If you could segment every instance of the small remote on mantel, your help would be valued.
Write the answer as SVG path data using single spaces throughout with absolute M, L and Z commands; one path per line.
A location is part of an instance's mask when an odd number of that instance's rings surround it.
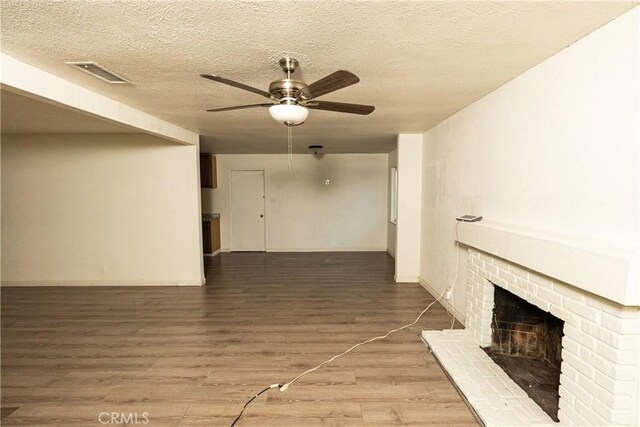
M 457 221 L 468 222 L 477 222 L 482 220 L 482 216 L 470 215 L 464 215 L 456 218 Z

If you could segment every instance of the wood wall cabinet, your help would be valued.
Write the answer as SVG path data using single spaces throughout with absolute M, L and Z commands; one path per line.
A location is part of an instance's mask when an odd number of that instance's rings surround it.
M 215 218 L 210 220 L 205 220 L 202 222 L 203 234 L 203 253 L 214 253 L 221 249 L 220 234 L 220 218 Z
M 213 155 L 205 153 L 200 153 L 200 169 L 201 187 L 206 188 L 217 188 L 217 170 L 216 157 Z

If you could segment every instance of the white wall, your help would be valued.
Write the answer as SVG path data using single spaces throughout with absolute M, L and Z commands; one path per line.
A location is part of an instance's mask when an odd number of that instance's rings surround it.
M 421 247 L 420 241 L 421 231 L 422 165 L 422 153 L 423 149 L 422 134 L 399 134 L 397 146 L 398 158 L 398 211 L 396 241 L 396 261 L 395 278 L 396 282 L 418 282 L 420 273 Z
M 387 228 L 387 251 L 391 256 L 395 258 L 396 254 L 396 224 L 390 222 L 391 217 L 390 214 L 390 208 L 388 205 Z M 388 153 L 388 168 L 387 172 L 388 176 L 388 194 L 391 194 L 391 168 L 397 168 L 397 148 Z
M 620 249 L 638 251 L 640 240 L 640 199 L 639 195 L 640 135 L 640 9 L 636 8 L 565 49 L 430 130 L 424 134 L 423 175 L 422 249 L 421 278 L 439 293 L 447 287 L 455 275 L 456 257 L 460 257 L 459 278 L 454 296 L 454 307 L 464 313 L 466 266 L 464 248 L 455 249 L 454 218 L 461 214 L 478 214 L 496 222 L 531 228 L 553 234 L 575 236 L 576 240 L 595 240 Z M 614 282 L 602 286 L 617 286 Z
M 125 135 L 2 135 L 2 284 L 190 284 L 201 285 L 203 276 L 198 198 L 199 186 L 197 146 L 177 145 L 148 135 L 129 134 Z
M 202 198 L 203 212 L 219 212 L 221 216 L 221 244 L 224 251 L 230 250 L 229 174 L 231 169 L 238 170 L 264 169 L 266 173 L 266 251 L 304 251 L 365 250 L 386 251 L 387 225 L 387 154 L 326 154 L 319 158 L 309 155 L 294 155 L 290 172 L 287 168 L 287 156 L 283 154 L 269 155 L 217 155 L 218 189 L 203 189 Z M 325 185 L 325 179 L 330 179 L 330 185 Z

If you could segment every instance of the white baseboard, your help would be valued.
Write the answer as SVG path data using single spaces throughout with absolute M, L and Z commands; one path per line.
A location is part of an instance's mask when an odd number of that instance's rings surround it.
M 212 253 L 205 253 L 204 256 L 207 257 L 213 257 L 221 253 L 222 251 L 222 249 L 219 249 Z
M 352 248 L 268 248 L 265 252 L 387 252 L 386 246 L 385 248 L 357 247 Z
M 419 277 L 417 276 L 399 276 L 395 275 L 394 278 L 395 282 L 400 283 L 415 283 L 419 282 Z
M 458 322 L 460 322 L 464 327 L 465 323 L 465 319 L 464 315 L 454 308 L 450 300 L 445 300 L 447 299 L 442 298 L 439 302 L 443 305 L 448 312 L 455 317 Z M 432 287 L 421 277 L 419 277 L 419 281 L 420 285 L 428 291 L 433 297 L 437 299 L 441 294 L 441 292 L 438 292 Z
M 151 286 L 202 286 L 205 282 L 201 279 L 194 281 L 120 281 L 97 280 L 89 281 L 76 281 L 72 280 L 64 281 L 51 280 L 19 281 L 1 281 L 0 286 L 5 287 L 86 287 L 97 286 L 120 287 Z
M 387 249 L 382 247 L 378 248 L 362 248 L 358 247 L 356 248 L 267 248 L 264 252 L 276 252 L 274 253 L 283 252 L 387 252 Z M 222 253 L 228 253 L 232 252 L 232 248 L 222 248 Z

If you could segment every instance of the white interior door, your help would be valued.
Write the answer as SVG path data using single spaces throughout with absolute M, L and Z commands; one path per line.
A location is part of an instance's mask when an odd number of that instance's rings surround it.
M 265 251 L 265 198 L 264 171 L 248 171 L 232 170 L 231 175 L 231 251 Z

